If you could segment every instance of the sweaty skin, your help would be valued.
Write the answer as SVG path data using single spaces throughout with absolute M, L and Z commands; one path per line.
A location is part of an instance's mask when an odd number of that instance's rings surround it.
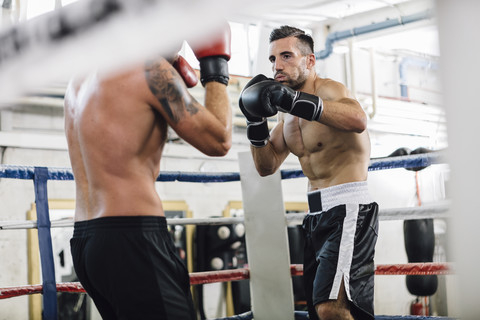
M 302 170 L 309 182 L 309 191 L 345 183 L 366 180 L 370 158 L 370 142 L 366 126 L 367 121 L 365 112 L 357 101 L 349 97 L 348 90 L 340 83 L 332 80 L 318 77 L 315 71 L 315 58 L 314 54 L 303 56 L 297 46 L 297 40 L 294 36 L 274 41 L 270 44 L 270 59 L 275 80 L 280 82 L 294 89 L 319 96 L 323 101 L 323 112 L 319 122 L 305 120 L 289 114 L 283 113 L 278 113 L 278 123 L 272 131 L 268 144 L 262 148 L 251 147 L 257 170 L 261 176 L 270 175 L 278 169 L 290 152 L 298 157 Z
M 155 182 L 160 170 L 160 161 L 167 136 L 168 125 L 184 140 L 200 151 L 210 156 L 224 156 L 231 147 L 231 110 L 226 85 L 211 81 L 205 85 L 205 107 L 195 100 L 189 93 L 182 79 L 174 68 L 162 57 L 144 64 L 135 66 L 128 70 L 107 76 L 95 73 L 83 79 L 75 79 L 70 82 L 65 95 L 65 126 L 70 158 L 76 185 L 76 201 L 75 220 L 78 221 L 111 216 L 124 216 L 141 215 L 164 216 L 161 200 L 155 188 Z
M 365 181 L 367 177 L 370 154 L 370 142 L 366 126 L 367 121 L 365 113 L 359 103 L 350 97 L 346 88 L 340 83 L 332 80 L 318 77 L 315 71 L 315 55 L 312 53 L 304 55 L 300 50 L 301 46 L 293 36 L 273 41 L 270 45 L 269 56 L 275 80 L 294 89 L 319 96 L 323 101 L 323 113 L 318 121 L 308 121 L 286 113 L 279 112 L 277 124 L 271 132 L 267 145 L 263 147 L 250 147 L 257 170 L 261 176 L 270 175 L 277 171 L 290 152 L 298 157 L 303 172 L 308 179 L 308 189 L 311 191 L 350 182 Z M 339 291 L 338 299 L 320 303 L 314 306 L 320 319 L 353 319 L 344 286 L 343 281 Z

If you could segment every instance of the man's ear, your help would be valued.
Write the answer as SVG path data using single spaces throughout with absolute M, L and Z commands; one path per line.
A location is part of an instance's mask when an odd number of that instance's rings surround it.
M 307 64 L 307 68 L 310 69 L 314 69 L 316 62 L 315 54 L 313 53 L 306 56 L 307 61 L 306 62 Z

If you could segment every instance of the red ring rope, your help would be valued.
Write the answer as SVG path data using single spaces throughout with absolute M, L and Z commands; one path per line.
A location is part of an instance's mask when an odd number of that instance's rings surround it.
M 378 275 L 444 275 L 452 273 L 452 269 L 448 263 L 409 263 L 407 264 L 386 265 L 386 264 L 376 266 L 375 274 Z M 193 285 L 249 279 L 250 275 L 248 268 L 190 273 L 190 283 Z M 43 288 L 42 285 L 27 285 L 23 286 L 0 288 L 0 299 L 4 299 L 18 296 L 42 293 Z M 85 291 L 79 282 L 68 282 L 56 284 L 57 292 L 84 293 Z M 303 275 L 303 265 L 296 264 L 290 266 L 291 276 L 299 276 Z
M 375 274 L 378 275 L 400 275 L 398 274 L 407 275 L 444 275 L 453 273 L 451 265 L 444 263 L 414 263 L 391 265 L 387 265 L 385 264 L 376 266 Z
M 216 271 L 190 273 L 190 284 L 193 285 L 204 284 L 218 282 L 223 282 L 239 280 L 249 279 L 250 274 L 249 273 L 249 269 L 246 268 L 236 269 Z

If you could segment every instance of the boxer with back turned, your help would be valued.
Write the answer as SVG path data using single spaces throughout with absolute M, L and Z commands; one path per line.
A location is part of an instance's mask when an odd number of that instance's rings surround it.
M 196 75 L 183 58 L 177 56 L 170 60 L 160 57 L 112 75 L 93 74 L 80 81 L 71 80 L 65 96 L 65 129 L 76 186 L 76 201 L 74 235 L 71 240 L 71 249 L 75 270 L 80 281 L 96 305 L 103 319 L 196 319 L 190 291 L 189 275 L 183 262 L 178 256 L 167 227 L 161 200 L 155 189 L 155 181 L 159 174 L 162 153 L 167 137 L 167 128 L 171 127 L 187 143 L 209 156 L 224 156 L 231 148 L 231 107 L 226 88 L 229 78 L 227 62 L 230 58 L 230 30 L 228 26 L 212 41 L 206 41 L 204 47 L 192 48 L 200 64 L 201 83 L 205 88 L 205 104 L 201 104 L 189 94 L 186 84 L 193 86 L 196 80 Z

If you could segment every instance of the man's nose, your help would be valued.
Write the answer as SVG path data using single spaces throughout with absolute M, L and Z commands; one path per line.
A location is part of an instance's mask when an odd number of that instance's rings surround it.
M 283 64 L 280 60 L 276 59 L 278 60 L 274 60 L 276 61 L 274 62 L 272 67 L 274 71 L 283 70 Z

